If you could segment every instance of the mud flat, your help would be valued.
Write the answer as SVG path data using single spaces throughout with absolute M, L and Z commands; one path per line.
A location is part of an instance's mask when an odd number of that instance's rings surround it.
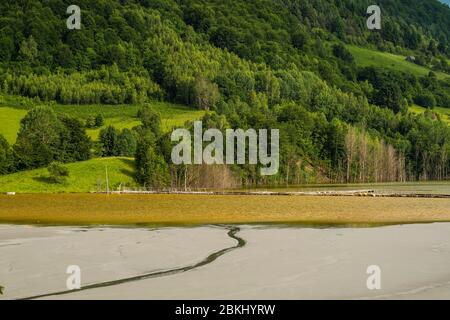
M 81 280 L 83 286 L 128 278 L 139 275 L 173 269 L 182 266 L 189 266 L 197 263 L 212 253 L 235 245 L 236 241 L 227 236 L 227 229 L 212 227 L 147 229 L 141 228 L 118 228 L 50 227 L 43 227 L 0 225 L 0 285 L 4 287 L 4 294 L 0 295 L 0 299 L 18 299 L 67 290 L 66 281 L 69 276 L 66 272 L 68 266 L 77 264 L 81 269 Z
M 333 228 L 327 229 L 246 227 L 238 234 L 248 242 L 245 247 L 231 252 L 215 262 L 191 272 L 123 284 L 116 287 L 102 288 L 52 298 L 88 299 L 99 298 L 113 299 L 122 298 L 151 299 L 317 299 L 450 299 L 450 223 L 438 224 L 403 225 L 372 228 Z M 368 276 L 367 269 L 369 265 L 378 265 L 381 269 L 381 290 L 369 290 L 366 284 Z
M 44 299 L 331 299 L 450 299 L 450 223 L 433 223 L 389 226 L 368 228 L 322 228 L 296 227 L 240 226 L 235 238 L 230 237 L 230 230 L 222 227 L 174 228 L 150 229 L 48 227 L 40 228 L 21 226 L 0 226 L 0 284 L 6 288 L 4 298 L 21 298 L 50 293 Z M 64 292 L 66 278 L 65 269 L 68 264 L 78 264 L 82 269 L 82 286 L 101 284 L 96 288 L 89 288 L 76 292 Z M 377 265 L 381 270 L 381 290 L 369 290 L 366 284 L 368 276 L 367 267 Z M 224 253 L 214 260 L 183 272 L 167 273 L 163 271 L 197 264 L 218 251 Z M 146 273 L 161 273 L 149 278 L 135 278 Z M 126 280 L 116 284 L 110 282 L 119 279 Z M 246 241 L 239 246 L 239 238 Z

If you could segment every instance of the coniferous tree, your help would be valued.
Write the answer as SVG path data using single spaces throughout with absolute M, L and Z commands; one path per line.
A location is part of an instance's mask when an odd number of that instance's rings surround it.
M 8 173 L 11 169 L 12 163 L 12 151 L 10 146 L 6 139 L 1 134 L 0 137 L 0 175 Z
M 104 156 L 108 157 L 117 155 L 118 130 L 113 126 L 112 127 L 111 125 L 106 128 L 101 130 L 99 136 L 99 140 L 102 145 L 103 155 Z
M 120 133 L 117 138 L 117 146 L 116 148 L 118 157 L 119 156 L 124 156 L 131 157 L 135 155 L 137 142 L 136 144 L 136 139 L 132 131 L 126 128 L 120 132 Z

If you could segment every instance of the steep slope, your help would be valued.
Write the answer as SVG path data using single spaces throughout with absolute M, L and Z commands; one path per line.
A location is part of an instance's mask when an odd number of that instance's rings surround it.
M 81 105 L 126 106 L 124 112 L 150 101 L 168 101 L 204 111 L 214 111 L 205 118 L 210 126 L 242 128 L 279 128 L 282 142 L 280 171 L 276 177 L 259 177 L 251 167 L 239 167 L 237 174 L 245 183 L 297 183 L 311 180 L 310 167 L 322 172 L 332 181 L 368 181 L 414 179 L 441 179 L 449 174 L 450 137 L 448 125 L 426 114 L 415 116 L 408 113 L 408 107 L 414 103 L 424 107 L 450 107 L 450 80 L 446 77 L 449 67 L 450 9 L 436 1 L 382 0 L 383 22 L 381 31 L 368 31 L 365 25 L 368 1 L 283 0 L 227 1 L 212 0 L 104 1 L 80 0 L 78 5 L 82 8 L 83 26 L 81 30 L 67 30 L 65 23 L 68 1 L 55 0 L 39 1 L 32 0 L 25 2 L 0 3 L 0 30 L 0 82 L 2 91 L 11 95 L 31 97 L 36 104 L 61 105 L 83 111 Z M 416 64 L 394 61 L 392 68 L 380 68 L 360 61 L 362 56 L 366 56 L 370 50 L 386 61 L 386 57 L 416 56 Z M 111 117 L 108 122 L 122 126 L 121 117 Z M 130 126 L 136 124 L 132 120 L 123 125 Z

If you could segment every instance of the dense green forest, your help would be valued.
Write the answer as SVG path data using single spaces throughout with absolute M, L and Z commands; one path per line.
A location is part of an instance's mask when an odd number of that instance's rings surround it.
M 368 30 L 366 26 L 368 0 L 228 0 L 78 0 L 76 4 L 81 8 L 82 30 L 68 30 L 66 9 L 74 1 L 52 0 L 19 0 L 0 3 L 0 85 L 2 94 L 32 98 L 36 105 L 69 104 L 143 105 L 138 117 L 143 124 L 131 130 L 119 130 L 111 126 L 101 131 L 99 141 L 91 142 L 84 130 L 95 125 L 95 118 L 88 125 L 77 119 L 55 113 L 50 107 L 36 107 L 23 119 L 16 143 L 12 147 L 0 136 L 0 174 L 45 166 L 53 162 L 81 161 L 94 156 L 136 156 L 137 181 L 147 187 L 207 187 L 269 184 L 296 184 L 322 181 L 345 182 L 367 182 L 448 179 L 450 167 L 450 129 L 433 107 L 450 108 L 450 8 L 435 0 L 378 0 L 382 13 L 382 30 Z M 204 127 L 227 128 L 280 129 L 280 169 L 277 175 L 262 178 L 254 165 L 174 167 L 170 160 L 170 133 L 162 130 L 159 116 L 150 108 L 153 100 L 173 102 L 208 111 L 203 119 Z M 349 45 L 415 58 L 408 62 L 430 69 L 429 73 L 422 76 L 385 66 L 359 66 L 348 48 Z M 419 115 L 407 111 L 412 104 L 427 108 L 427 112 Z M 437 78 L 436 72 L 449 75 Z

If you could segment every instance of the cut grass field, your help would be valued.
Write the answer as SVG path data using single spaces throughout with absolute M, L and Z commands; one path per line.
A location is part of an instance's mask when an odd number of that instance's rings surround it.
M 275 223 L 282 224 L 344 224 L 348 225 L 365 224 L 363 225 L 450 221 L 450 199 L 383 198 L 340 197 L 278 196 L 198 195 L 113 195 L 91 194 L 23 194 L 14 196 L 0 195 L 0 223 L 13 223 L 86 225 L 177 225 Z
M 348 45 L 347 47 L 354 57 L 357 65 L 362 66 L 370 66 L 381 67 L 414 74 L 417 76 L 423 76 L 427 75 L 431 70 L 425 67 L 417 65 L 413 63 L 406 61 L 404 56 L 398 55 L 393 54 L 385 52 L 373 50 L 356 46 Z M 440 80 L 446 77 L 450 77 L 448 74 L 441 72 L 433 71 Z
M 88 134 L 93 140 L 97 140 L 100 130 L 111 124 L 120 130 L 126 128 L 130 129 L 140 124 L 137 114 L 141 106 L 139 105 L 71 105 L 51 104 L 51 106 L 56 112 L 68 115 L 79 119 L 84 122 L 88 117 L 102 114 L 105 120 L 105 124 L 100 128 L 86 130 Z M 4 135 L 10 143 L 14 143 L 20 126 L 20 121 L 32 106 L 32 104 L 24 102 L 26 99 L 10 96 L 0 96 L 0 120 L 6 120 L 1 122 L 0 129 L 0 134 Z M 199 119 L 204 115 L 205 111 L 193 109 L 185 106 L 163 102 L 155 101 L 150 103 L 153 109 L 160 114 L 163 130 L 168 131 L 175 127 L 181 127 L 187 122 Z
M 49 178 L 49 174 L 45 168 L 26 171 L 0 176 L 0 193 L 12 192 L 21 193 L 63 193 L 90 192 L 100 190 L 106 190 L 106 167 L 108 172 L 110 190 L 116 190 L 119 185 L 134 186 L 134 159 L 118 157 L 116 158 L 99 158 L 86 161 L 73 163 L 64 165 L 69 169 L 69 176 L 66 182 L 61 184 L 52 182 Z

